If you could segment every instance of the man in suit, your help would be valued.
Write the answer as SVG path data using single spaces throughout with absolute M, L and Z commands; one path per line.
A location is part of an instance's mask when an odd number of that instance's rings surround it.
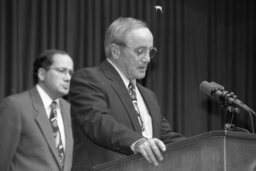
M 72 166 L 73 142 L 72 130 L 70 114 L 70 104 L 61 97 L 68 94 L 70 81 L 73 70 L 73 62 L 69 54 L 64 51 L 51 49 L 41 53 L 34 63 L 34 78 L 35 86 L 28 90 L 19 94 L 12 95 L 2 100 L 0 107 L 0 171 L 70 171 Z M 54 102 L 54 106 L 51 106 L 53 100 Z
M 71 115 L 73 124 L 74 147 L 73 170 L 77 171 L 84 170 L 89 170 L 93 166 L 105 162 L 126 157 L 128 155 L 140 153 L 149 162 L 158 165 L 163 159 L 162 152 L 166 150 L 165 143 L 169 143 L 185 139 L 182 135 L 174 132 L 165 118 L 161 115 L 160 108 L 154 93 L 136 82 L 137 79 L 141 79 L 145 77 L 147 66 L 157 49 L 153 47 L 153 36 L 146 24 L 139 20 L 132 18 L 118 18 L 109 27 L 105 35 L 105 52 L 107 59 L 102 62 L 100 66 L 81 69 L 74 74 L 71 81 L 70 95 L 71 109 Z

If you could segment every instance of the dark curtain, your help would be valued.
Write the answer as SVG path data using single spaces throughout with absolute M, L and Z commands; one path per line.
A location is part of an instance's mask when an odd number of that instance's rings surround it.
M 76 69 L 83 67 L 98 65 L 105 57 L 103 49 L 104 33 L 110 23 L 119 16 L 129 16 L 144 20 L 148 25 L 154 36 L 154 43 L 158 50 L 157 56 L 149 66 L 147 76 L 140 82 L 154 91 L 158 98 L 163 112 L 175 130 L 189 136 L 212 130 L 221 129 L 231 114 L 221 109 L 221 105 L 211 100 L 199 91 L 199 85 L 203 80 L 214 81 L 224 86 L 226 90 L 232 91 L 251 108 L 256 109 L 256 83 L 254 74 L 256 73 L 256 23 L 255 0 L 0 0 L 0 76 L 1 80 L 0 87 L 0 99 L 12 94 L 21 92 L 33 86 L 32 75 L 32 65 L 35 58 L 43 49 L 56 48 L 68 51 L 74 59 Z M 243 110 L 238 114 L 234 114 L 233 122 L 238 126 L 252 130 L 249 114 Z

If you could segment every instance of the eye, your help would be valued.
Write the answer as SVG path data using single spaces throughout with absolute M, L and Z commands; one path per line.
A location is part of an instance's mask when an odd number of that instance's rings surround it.
M 68 71 L 64 68 L 56 68 L 57 71 L 64 74 Z
M 145 54 L 147 52 L 147 48 L 143 47 L 141 47 L 134 50 L 136 51 L 134 52 L 138 53 L 136 54 L 140 56 L 141 55 Z

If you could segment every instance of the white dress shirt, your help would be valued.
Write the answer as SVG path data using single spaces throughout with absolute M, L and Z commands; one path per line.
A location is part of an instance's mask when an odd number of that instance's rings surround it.
M 36 87 L 42 100 L 46 113 L 48 119 L 49 119 L 51 110 L 51 105 L 53 101 L 45 91 L 41 88 L 41 86 L 37 84 Z M 66 141 L 65 140 L 65 134 L 63 120 L 60 109 L 59 99 L 57 99 L 55 100 L 54 101 L 58 102 L 57 103 L 57 123 L 60 131 L 62 143 L 65 150 Z

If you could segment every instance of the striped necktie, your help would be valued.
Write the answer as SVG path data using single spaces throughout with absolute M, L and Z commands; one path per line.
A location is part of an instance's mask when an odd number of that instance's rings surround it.
M 135 86 L 130 82 L 128 86 L 128 91 L 130 96 L 132 100 L 133 105 L 137 114 L 137 116 L 141 129 L 141 131 L 144 131 L 145 129 L 145 127 L 140 113 L 137 101 L 136 91 L 135 90 Z
M 64 148 L 62 143 L 60 131 L 57 123 L 57 102 L 55 101 L 53 101 L 51 105 L 51 111 L 49 120 L 50 120 L 52 128 L 55 141 L 55 144 L 57 148 L 61 161 L 63 162 L 64 156 Z

